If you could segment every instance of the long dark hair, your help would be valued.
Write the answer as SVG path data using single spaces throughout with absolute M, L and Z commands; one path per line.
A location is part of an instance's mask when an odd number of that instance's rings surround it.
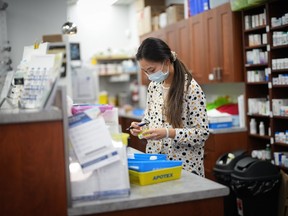
M 166 110 L 166 115 L 168 122 L 175 128 L 183 127 L 182 122 L 183 98 L 185 87 L 185 80 L 187 75 L 188 80 L 186 88 L 187 89 L 191 82 L 192 78 L 191 74 L 187 68 L 179 58 L 174 59 L 174 57 L 169 46 L 165 42 L 158 38 L 151 37 L 144 40 L 138 49 L 136 56 L 137 61 L 144 59 L 150 61 L 163 63 L 168 58 L 173 65 L 174 69 L 174 75 L 173 80 L 170 87 L 167 99 L 165 106 Z

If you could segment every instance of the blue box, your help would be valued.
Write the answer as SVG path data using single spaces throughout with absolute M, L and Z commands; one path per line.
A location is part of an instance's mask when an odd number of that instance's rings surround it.
M 233 124 L 231 123 L 233 122 L 218 122 L 216 123 L 209 123 L 209 128 L 212 129 L 218 129 L 231 128 Z
M 188 1 L 189 7 L 189 15 L 192 16 L 203 12 L 210 9 L 209 2 L 209 0 L 190 0 Z

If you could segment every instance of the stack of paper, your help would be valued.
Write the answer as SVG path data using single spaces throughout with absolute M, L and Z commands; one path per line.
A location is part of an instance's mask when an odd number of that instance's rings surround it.
M 70 172 L 72 192 L 72 199 L 77 201 L 100 199 L 123 196 L 129 196 L 130 188 L 127 164 L 126 151 L 126 147 L 113 145 L 113 142 L 107 126 L 99 108 L 96 107 L 77 114 L 73 116 L 69 117 L 69 136 L 76 158 L 72 158 L 73 163 L 70 164 Z

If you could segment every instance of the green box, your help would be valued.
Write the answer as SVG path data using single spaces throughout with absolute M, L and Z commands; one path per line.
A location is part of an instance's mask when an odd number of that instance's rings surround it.
M 249 7 L 248 2 L 248 0 L 230 0 L 231 10 L 234 11 L 238 11 L 246 8 Z

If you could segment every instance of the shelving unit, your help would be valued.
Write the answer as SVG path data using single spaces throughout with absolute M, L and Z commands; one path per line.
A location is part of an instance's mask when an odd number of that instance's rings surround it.
M 246 116 L 248 124 L 253 117 L 256 121 L 257 129 L 257 134 L 250 134 L 250 126 L 248 125 L 248 147 L 250 151 L 254 150 L 265 149 L 267 144 L 271 144 L 271 149 L 272 153 L 277 152 L 288 152 L 288 143 L 275 142 L 275 133 L 280 132 L 285 132 L 288 128 L 288 116 L 278 114 L 279 110 L 275 110 L 275 99 L 279 99 L 288 100 L 287 89 L 288 91 L 288 39 L 286 44 L 279 44 L 275 45 L 279 39 L 279 32 L 288 33 L 288 24 L 274 27 L 272 21 L 273 16 L 277 18 L 284 16 L 287 12 L 287 22 L 288 20 L 288 6 L 286 1 L 282 0 L 276 0 L 242 11 L 242 14 L 244 66 L 246 89 Z M 265 129 L 265 136 L 259 136 L 259 123 L 264 121 Z M 285 66 L 285 60 L 279 60 L 283 61 L 276 67 L 275 59 L 287 59 L 287 66 Z M 261 101 L 249 106 L 251 99 L 252 99 Z M 262 107 L 257 107 L 262 102 Z M 284 171 L 288 170 L 285 166 Z M 248 51 L 253 52 L 249 54 Z M 246 55 L 252 55 L 251 57 Z
M 131 83 L 135 84 L 140 82 L 140 76 L 137 62 L 135 58 L 130 56 L 114 56 L 96 56 L 95 59 L 96 63 L 95 67 L 99 78 L 99 90 L 100 92 L 109 90 L 109 97 L 119 98 L 121 94 L 122 95 L 130 100 L 131 90 Z
M 137 67 L 136 59 L 131 57 L 112 57 L 106 56 L 108 57 L 96 57 L 97 65 L 99 73 L 99 76 L 104 77 L 109 76 L 113 76 L 126 74 L 129 75 L 137 75 L 138 68 Z M 130 61 L 129 62 L 129 63 L 126 62 Z

